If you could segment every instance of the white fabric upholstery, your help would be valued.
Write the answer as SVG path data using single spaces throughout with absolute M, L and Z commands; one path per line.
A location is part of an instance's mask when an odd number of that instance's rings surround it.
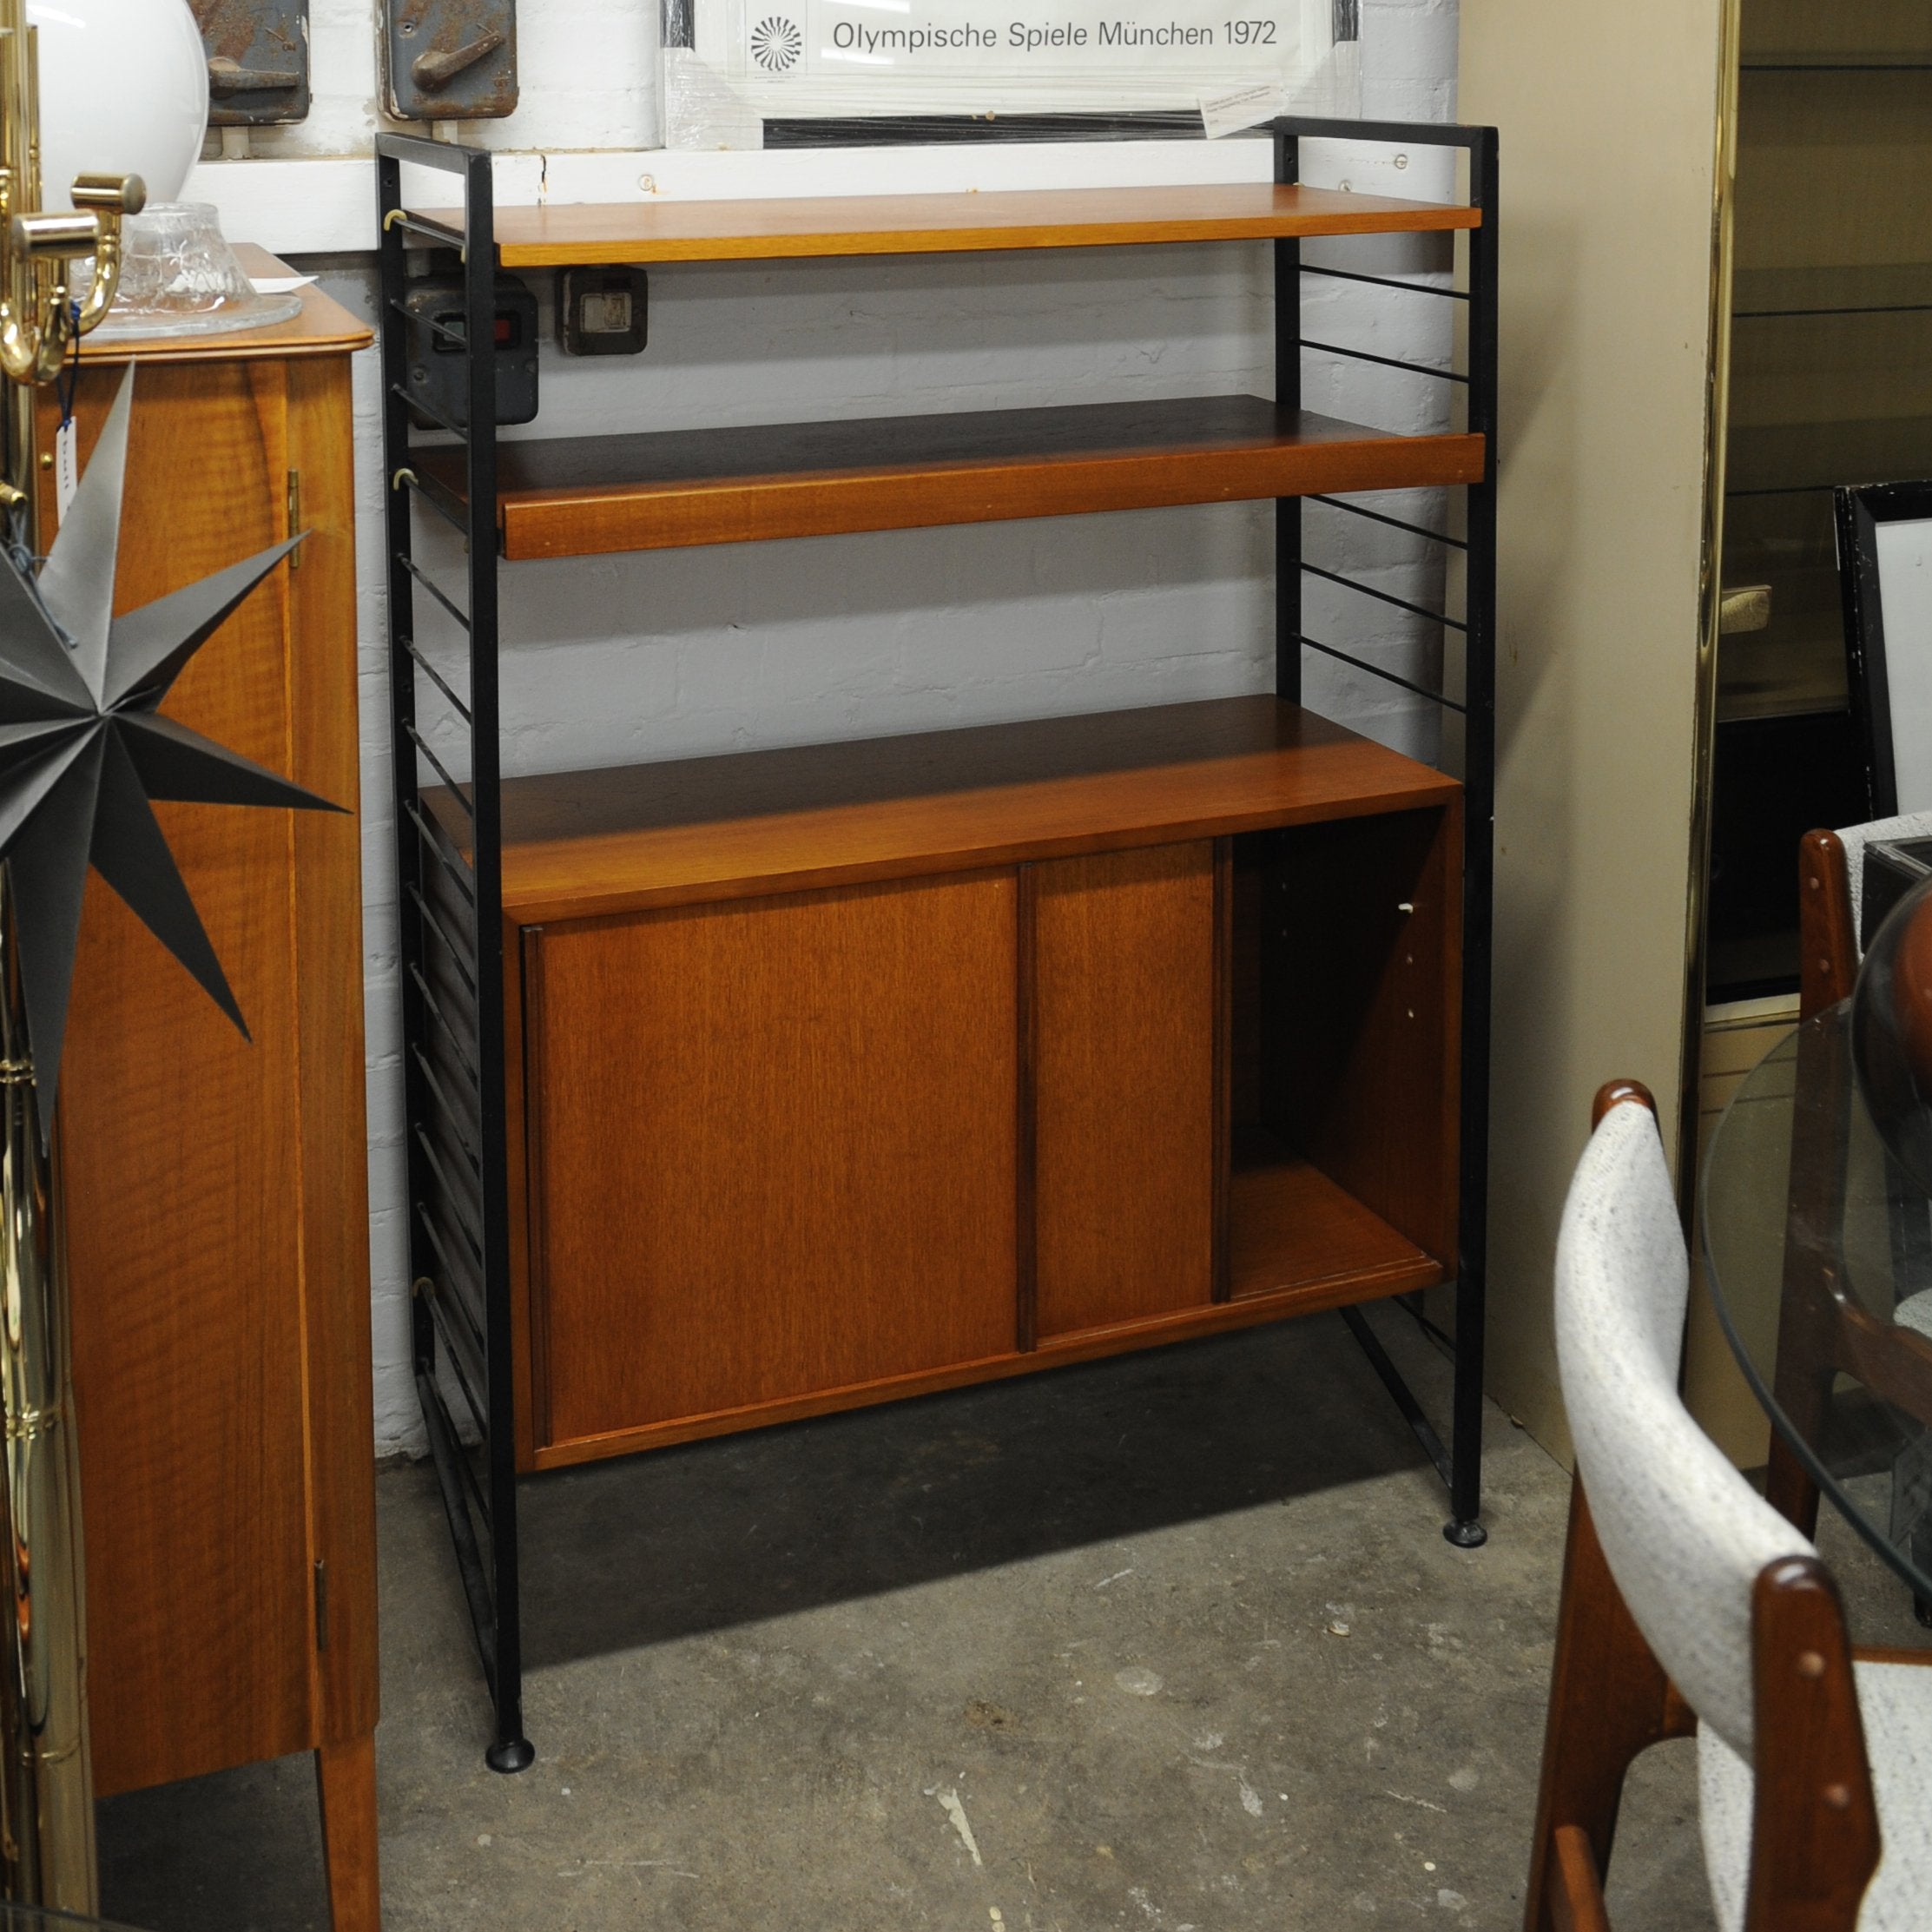
M 1899 1302 L 1892 1312 L 1895 1326 L 1907 1328 L 1932 1339 L 1932 1289 L 1925 1289 Z
M 1836 834 L 1843 847 L 1847 861 L 1854 942 L 1862 953 L 1862 907 L 1864 848 L 1869 842 L 1932 837 L 1932 812 L 1902 815 L 1837 829 Z
M 1559 1373 L 1591 1513 L 1618 1587 L 1653 1652 L 1698 1715 L 1699 1825 L 1720 1932 L 1743 1932 L 1749 1876 L 1753 1803 L 1751 1605 L 1755 1579 L 1765 1564 L 1788 1554 L 1812 1555 L 1812 1546 L 1762 1500 L 1691 1420 L 1676 1390 L 1687 1288 L 1687 1258 L 1655 1121 L 1645 1107 L 1625 1103 L 1611 1110 L 1586 1147 L 1566 1201 L 1558 1246 L 1556 1310 Z M 1856 1684 L 1882 1834 L 1882 1861 L 1860 1909 L 1858 1932 L 1925 1932 L 1932 1924 L 1932 1665 L 1857 1664 Z
M 1867 1664 L 1856 1665 L 1860 1706 L 1880 1821 L 1882 1860 L 1860 1909 L 1858 1932 L 1922 1932 L 1932 1921 L 1932 1665 Z M 1707 1725 L 1698 1736 L 1700 1826 L 1719 1932 L 1743 1932 L 1749 1874 L 1753 1784 L 1751 1768 Z
M 1752 1768 L 1731 1749 L 1712 1727 L 1705 1726 L 1698 1732 L 1698 1817 L 1705 1867 L 1719 1932 L 1742 1932 L 1747 1900 L 1754 1789 Z
M 1605 1555 L 1632 1616 L 1657 1657 L 1702 1720 L 1748 1761 L 1752 1745 L 1751 1604 L 1754 1579 L 1766 1564 L 1782 1556 L 1813 1554 L 1811 1545 L 1756 1494 L 1685 1410 L 1676 1388 L 1688 1286 L 1686 1250 L 1655 1121 L 1641 1104 L 1612 1107 L 1586 1147 L 1566 1200 L 1558 1244 L 1555 1314 L 1560 1379 L 1586 1492 Z

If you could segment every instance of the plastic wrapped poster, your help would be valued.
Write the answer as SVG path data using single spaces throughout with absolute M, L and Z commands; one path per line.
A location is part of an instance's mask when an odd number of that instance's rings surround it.
M 996 138 L 1036 132 L 1229 134 L 1285 113 L 1355 113 L 1359 92 L 1351 0 L 666 0 L 664 28 L 666 145 L 675 148 L 753 147 L 850 139 L 853 122 L 905 122 L 907 136 Z

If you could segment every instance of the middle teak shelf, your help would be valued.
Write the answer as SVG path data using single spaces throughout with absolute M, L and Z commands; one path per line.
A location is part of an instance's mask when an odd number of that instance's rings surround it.
M 503 557 L 513 561 L 1293 496 L 1476 484 L 1484 471 L 1484 438 L 1474 433 L 1399 436 L 1243 395 L 506 442 L 498 446 L 498 524 Z M 454 446 L 415 453 L 425 478 L 459 503 L 465 498 L 465 452 Z

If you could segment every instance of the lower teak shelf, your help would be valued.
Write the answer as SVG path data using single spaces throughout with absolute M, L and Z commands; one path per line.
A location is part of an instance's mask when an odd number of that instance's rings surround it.
M 517 781 L 504 786 L 504 867 L 520 1465 L 537 1469 L 1142 1347 L 1432 1285 L 1454 1271 L 1462 795 L 1455 781 L 1270 696 Z M 458 1335 L 481 1317 L 452 1271 L 443 1329 Z M 457 845 L 467 822 L 448 794 L 427 799 Z M 452 969 L 435 996 L 460 1002 L 463 976 Z

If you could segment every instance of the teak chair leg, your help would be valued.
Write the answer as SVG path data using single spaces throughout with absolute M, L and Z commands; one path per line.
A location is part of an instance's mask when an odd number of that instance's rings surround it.
M 1614 1582 L 1593 1528 L 1581 1481 L 1573 1487 L 1526 1918 L 1526 1932 L 1555 1932 L 1602 1923 L 1601 1900 L 1592 1896 L 1607 1869 L 1625 1777 L 1632 1760 L 1653 1743 L 1691 1732 L 1696 1722 L 1639 1632 Z
M 315 1752 L 333 1932 L 380 1932 L 381 1919 L 374 1742 L 371 1733 L 340 1744 L 322 1745 Z
M 1809 1473 L 1777 1429 L 1773 1428 L 1766 1474 L 1765 1499 L 1808 1540 L 1816 1538 L 1819 1507 L 1819 1493 Z

